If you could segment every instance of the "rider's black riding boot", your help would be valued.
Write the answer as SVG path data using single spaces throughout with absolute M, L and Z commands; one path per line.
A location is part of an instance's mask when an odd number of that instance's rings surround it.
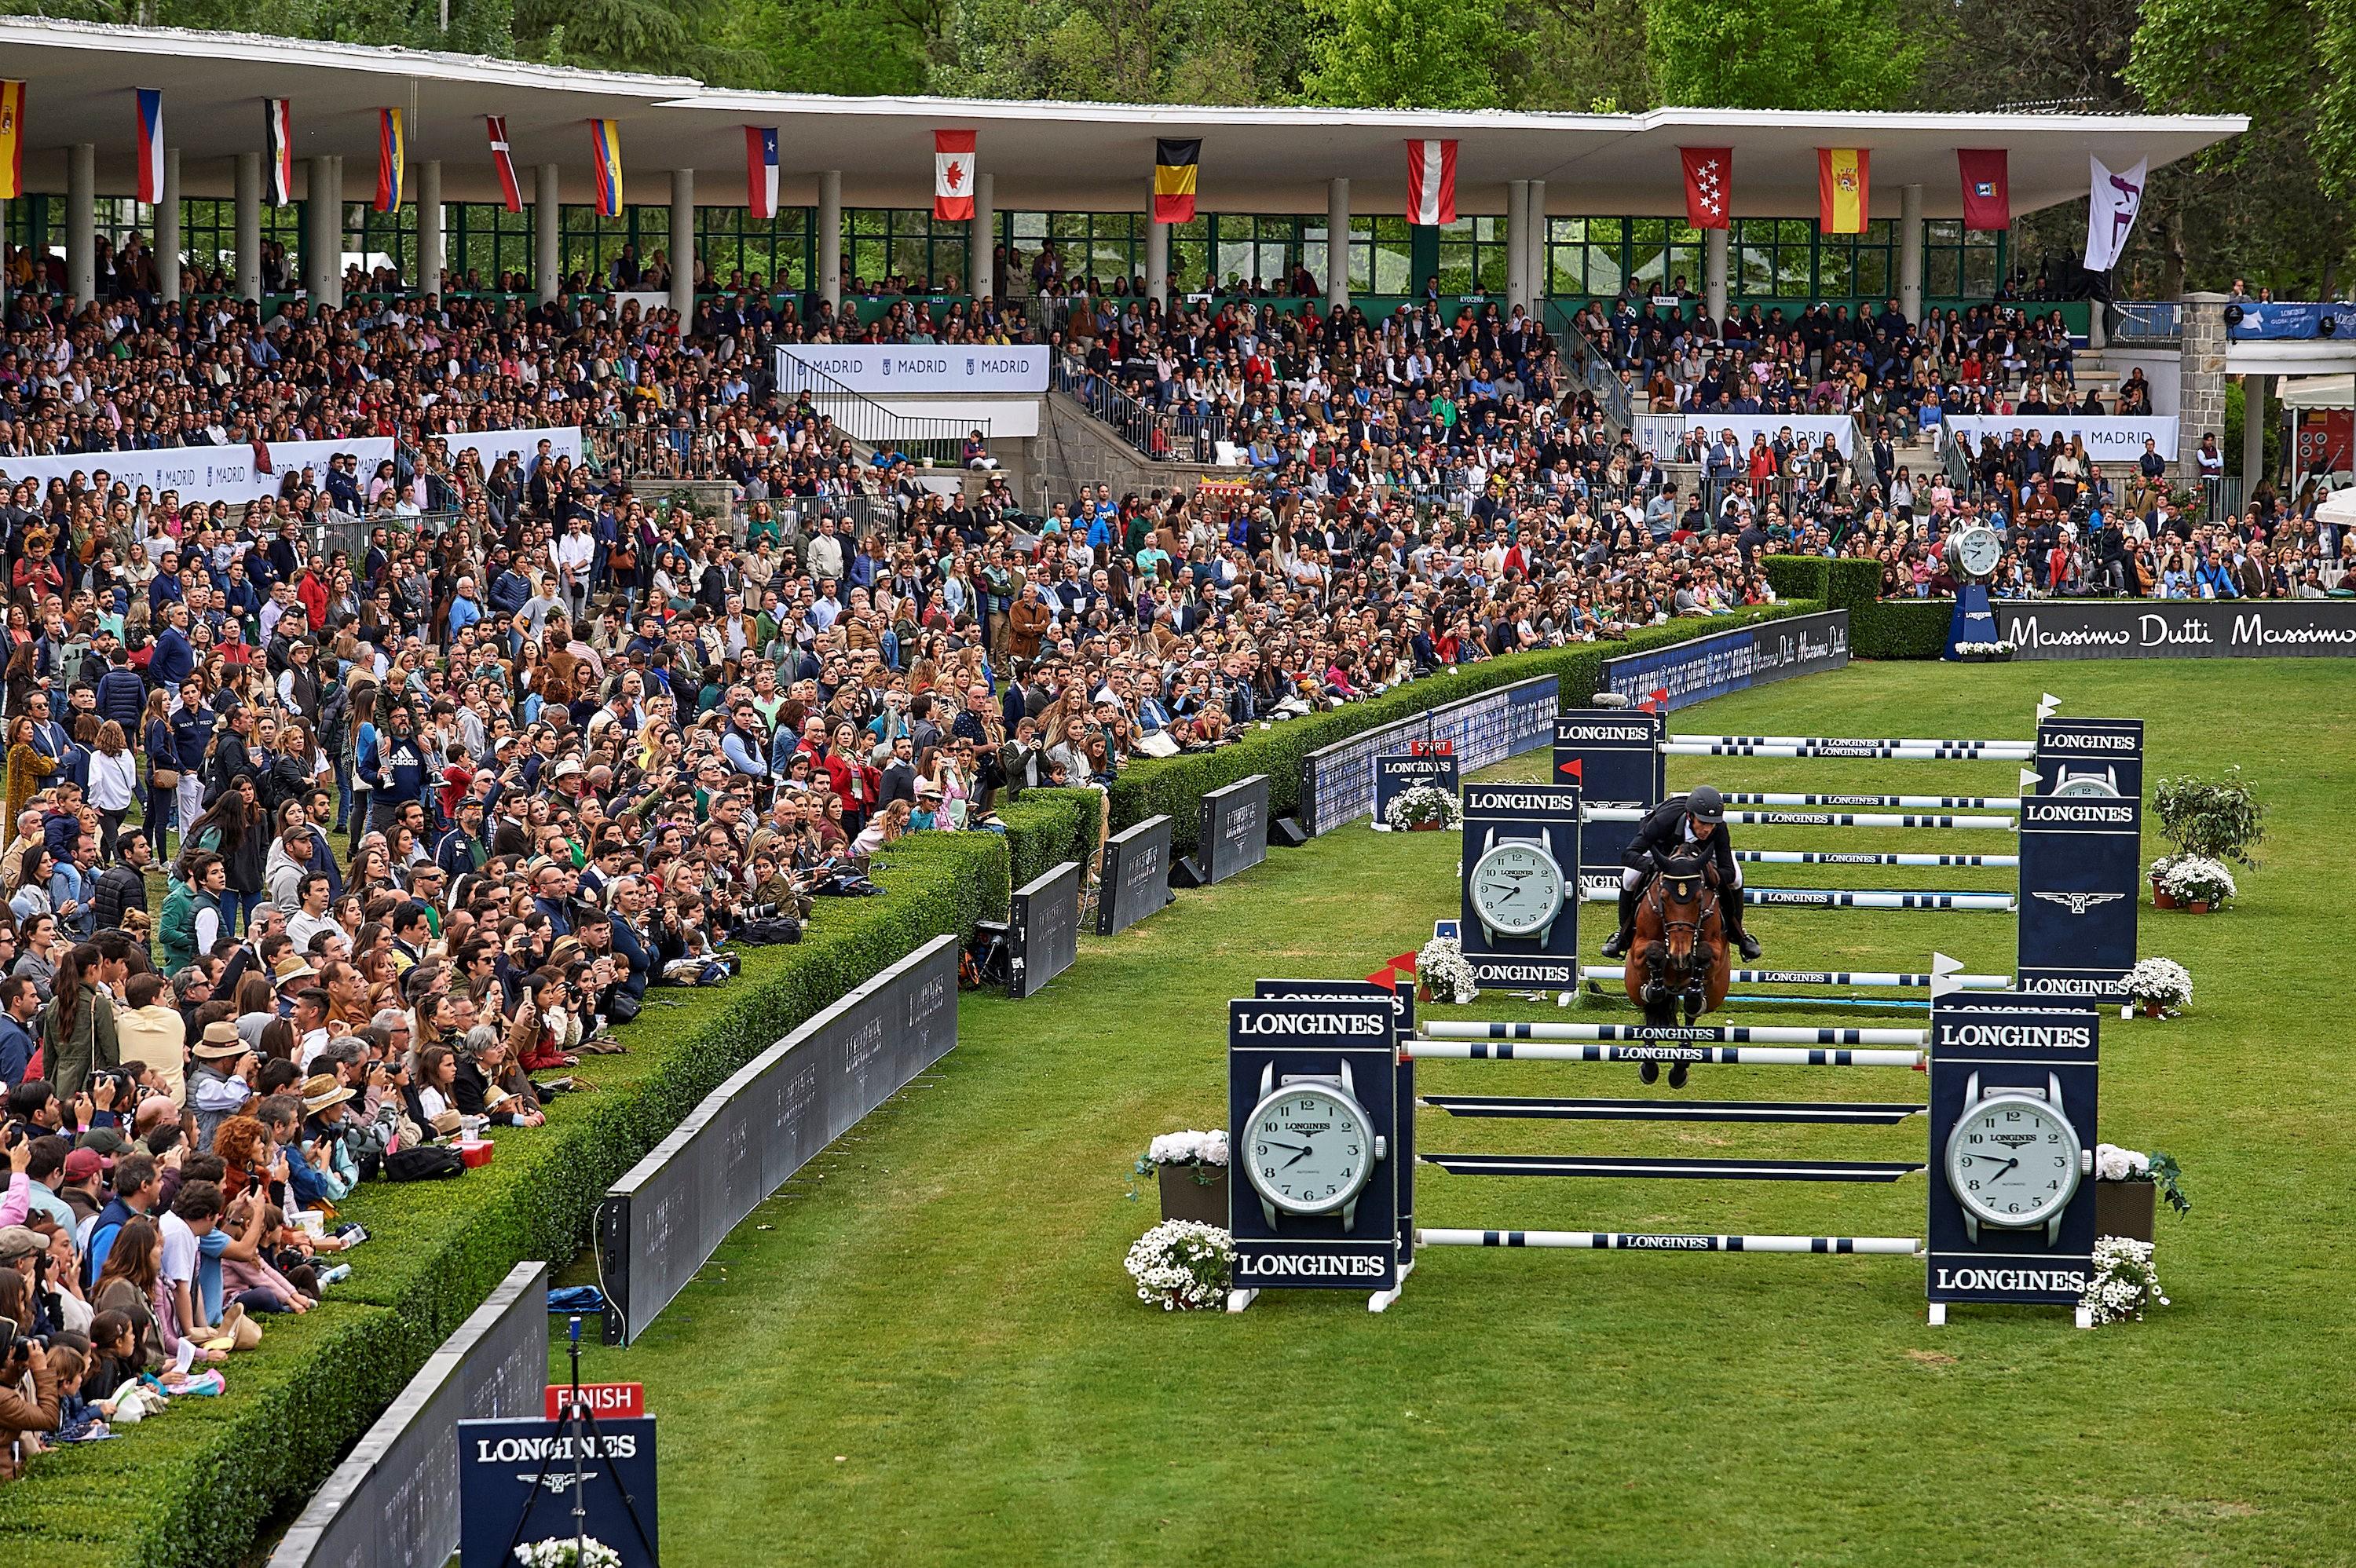
M 1755 961 L 1761 956 L 1762 949 L 1757 940 L 1749 934 L 1743 925 L 1743 905 L 1741 890 L 1736 889 L 1721 903 L 1722 917 L 1728 934 L 1736 944 L 1742 957 L 1748 961 Z
M 1619 924 L 1615 934 L 1608 939 L 1601 949 L 1602 956 L 1614 958 L 1622 957 L 1627 954 L 1633 939 L 1640 897 L 1639 893 L 1622 891 L 1619 896 Z

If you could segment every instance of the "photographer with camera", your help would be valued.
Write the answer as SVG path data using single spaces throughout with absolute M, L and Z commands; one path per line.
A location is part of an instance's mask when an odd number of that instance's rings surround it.
M 25 1332 L 33 1312 L 33 1291 L 25 1275 L 13 1266 L 0 1266 L 0 1485 L 20 1477 L 31 1455 L 39 1450 L 39 1435 L 58 1430 L 60 1410 L 60 1389 L 44 1345 Z

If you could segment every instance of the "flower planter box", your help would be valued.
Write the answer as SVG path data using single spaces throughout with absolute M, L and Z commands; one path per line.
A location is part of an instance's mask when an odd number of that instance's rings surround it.
M 1437 819 L 1409 824 L 1408 830 L 1417 832 L 1440 830 L 1444 825 Z
M 2126 1237 L 2148 1243 L 2154 1242 L 2158 1186 L 2148 1181 L 2099 1181 L 2095 1183 L 2096 1234 Z
M 1194 1221 L 1226 1228 L 1229 1222 L 1227 1168 L 1188 1165 L 1163 1165 L 1158 1168 L 1162 1216 L 1165 1221 Z M 1208 1182 L 1198 1179 L 1207 1172 L 1212 1176 Z
M 2012 662 L 2014 655 L 2010 653 L 1992 654 L 1961 653 L 1954 656 L 1956 663 L 1981 664 Z

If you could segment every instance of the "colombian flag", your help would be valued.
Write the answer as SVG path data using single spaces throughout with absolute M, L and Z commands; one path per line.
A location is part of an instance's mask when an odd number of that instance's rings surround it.
M 380 212 L 396 211 L 403 204 L 405 165 L 405 133 L 402 110 L 383 107 L 380 112 L 380 140 L 378 174 L 373 209 Z
M 1152 221 L 1166 224 L 1184 224 L 1194 219 L 1201 139 L 1158 139 L 1153 187 Z
M 1820 230 L 1831 234 L 1857 234 L 1864 232 L 1869 208 L 1869 151 L 1865 149 L 1819 149 Z
M 588 123 L 592 133 L 595 210 L 602 217 L 614 217 L 619 214 L 623 200 L 623 175 L 616 122 L 593 118 Z
M 0 199 L 14 200 L 22 195 L 22 133 L 26 85 L 23 80 L 0 80 Z

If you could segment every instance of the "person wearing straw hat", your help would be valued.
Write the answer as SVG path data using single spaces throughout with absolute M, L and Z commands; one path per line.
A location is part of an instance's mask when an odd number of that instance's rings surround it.
M 188 1102 L 197 1120 L 197 1147 L 209 1149 L 220 1123 L 242 1112 L 253 1098 L 254 1055 L 239 1036 L 235 1023 L 225 1019 L 206 1024 L 201 1039 L 189 1051 L 196 1063 L 188 1083 Z

